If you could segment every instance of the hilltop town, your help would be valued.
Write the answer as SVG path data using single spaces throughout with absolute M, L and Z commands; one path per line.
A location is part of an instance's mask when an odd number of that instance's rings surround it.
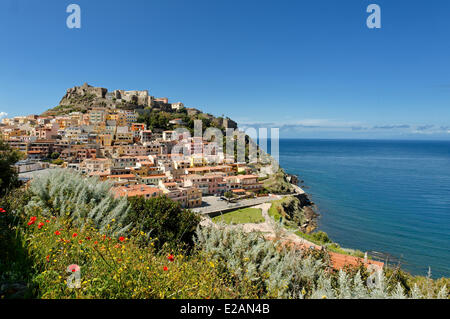
M 0 265 L 11 273 L 9 283 L 0 285 L 0 295 L 27 295 L 29 286 L 17 284 L 17 279 L 48 274 L 49 280 L 39 287 L 39 296 L 68 297 L 67 290 L 57 288 L 56 274 L 75 260 L 87 260 L 82 269 L 99 269 L 86 274 L 108 271 L 98 259 L 90 259 L 83 255 L 88 246 L 92 254 L 101 254 L 96 245 L 102 243 L 101 250 L 115 238 L 106 258 L 119 266 L 124 261 L 133 272 L 125 288 L 110 273 L 99 276 L 102 285 L 120 285 L 117 289 L 103 289 L 105 295 L 92 285 L 87 292 L 90 297 L 167 297 L 160 292 L 167 288 L 167 278 L 154 283 L 155 273 L 149 274 L 150 269 L 162 268 L 167 273 L 172 266 L 174 275 L 186 267 L 195 267 L 184 276 L 196 282 L 203 281 L 207 288 L 206 295 L 194 285 L 195 293 L 179 294 L 183 289 L 174 288 L 178 298 L 209 296 L 227 298 L 239 296 L 224 283 L 220 290 L 212 286 L 230 275 L 229 268 L 237 274 L 257 271 L 251 286 L 243 286 L 243 297 L 292 297 L 295 292 L 284 282 L 293 281 L 297 286 L 306 280 L 289 275 L 295 262 L 301 273 L 344 279 L 342 269 L 358 270 L 355 280 L 360 280 L 360 271 L 367 277 L 369 273 L 380 274 L 386 264 L 360 251 L 340 247 L 323 232 L 312 232 L 316 227 L 313 203 L 298 185 L 297 177 L 286 174 L 271 156 L 266 153 L 229 118 L 213 116 L 194 108 L 186 108 L 182 102 L 172 103 L 166 98 L 155 98 L 146 91 L 113 91 L 84 84 L 67 90 L 59 105 L 39 115 L 18 116 L 2 119 L 0 126 L 0 147 L 13 157 L 9 161 L 26 187 L 14 184 L 0 202 L 0 234 L 6 234 L 1 249 L 15 261 L 23 246 L 11 244 L 17 240 L 17 229 L 26 242 L 37 269 L 46 269 L 41 273 L 35 273 L 27 267 L 14 268 L 14 263 L 7 261 Z M 152 249 L 156 242 L 160 250 L 169 247 L 196 247 L 192 256 L 176 262 L 171 250 L 165 267 Z M 315 297 L 325 293 L 314 284 L 303 287 L 301 296 Z M 439 289 L 435 296 L 446 293 L 445 283 L 433 282 Z M 410 287 L 421 279 L 402 275 Z M 225 136 L 210 138 L 206 131 L 212 127 L 219 136 L 226 132 Z M 263 267 L 268 260 L 268 269 L 287 269 L 269 274 Z M 224 147 L 232 130 L 233 148 Z M 72 254 L 58 248 L 62 240 Z M 238 139 L 245 142 L 244 148 L 234 144 Z M 136 280 L 143 272 L 145 283 Z M 150 285 L 156 287 L 154 293 L 146 290 Z M 214 258 L 206 260 L 202 252 Z M 373 292 L 369 287 L 364 296 Z M 266 287 L 266 275 L 271 284 Z M 253 293 L 253 283 L 259 285 Z M 198 135 L 198 124 L 203 127 Z M 125 248 L 129 257 L 124 259 Z M 181 283 L 176 287 L 184 287 L 186 283 Z M 205 277 L 205 269 L 211 273 Z
M 186 108 L 182 102 L 170 103 L 167 98 L 159 98 L 149 95 L 148 91 L 131 91 L 117 90 L 110 92 L 105 88 L 84 85 L 68 89 L 58 106 L 39 115 L 17 116 L 13 118 L 3 118 L 0 127 L 1 138 L 24 154 L 24 159 L 15 165 L 23 181 L 32 177 L 30 173 L 56 167 L 70 168 L 88 176 L 96 176 L 100 179 L 111 181 L 114 185 L 113 191 L 116 197 L 124 196 L 131 197 L 141 196 L 149 198 L 165 195 L 185 208 L 201 207 L 204 203 L 204 197 L 217 196 L 216 205 L 221 200 L 233 201 L 267 196 L 268 192 L 273 190 L 275 173 L 280 174 L 273 163 L 249 165 L 244 162 L 237 162 L 234 155 L 228 156 L 218 147 L 218 143 L 202 138 L 176 134 L 175 128 L 186 127 L 191 131 L 195 120 L 201 120 L 205 127 L 214 127 L 220 130 L 237 129 L 237 123 L 228 118 L 216 117 L 193 108 Z M 285 193 L 293 192 L 286 174 L 282 173 L 275 185 Z M 174 154 L 174 145 L 181 145 L 181 150 Z M 208 202 L 209 209 L 215 206 Z M 253 203 L 259 204 L 262 200 Z

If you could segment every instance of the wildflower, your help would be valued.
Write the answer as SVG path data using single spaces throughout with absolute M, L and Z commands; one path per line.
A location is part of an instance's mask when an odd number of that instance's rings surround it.
M 41 229 L 44 225 L 43 221 L 42 223 L 41 221 L 38 225 L 38 229 Z
M 48 220 L 46 220 L 46 223 L 50 223 L 50 221 Z
M 57 236 L 59 236 L 61 233 L 57 230 L 53 233 Z
M 170 262 L 173 262 L 174 260 L 174 255 L 173 254 L 169 254 L 167 258 Z
M 37 219 L 37 217 L 33 216 L 31 217 L 30 218 L 30 219 L 28 223 L 28 226 L 33 225 Z
M 94 243 L 95 245 L 98 244 L 98 241 L 95 241 Z
M 77 237 L 78 235 L 79 234 L 75 233 L 71 236 L 73 237 Z
M 92 239 L 88 236 L 84 239 L 88 240 Z
M 164 271 L 168 271 L 168 267 L 166 266 L 164 266 L 163 269 Z
M 125 238 L 121 236 L 120 238 L 119 236 L 119 241 L 123 242 L 125 239 Z
M 50 260 L 49 261 L 50 257 L 48 254 L 46 257 L 47 262 L 51 261 Z
M 4 208 L 0 208 L 0 212 L 2 213 L 6 213 L 6 210 Z
M 327 299 L 327 297 L 328 296 L 324 295 L 323 294 L 322 299 Z

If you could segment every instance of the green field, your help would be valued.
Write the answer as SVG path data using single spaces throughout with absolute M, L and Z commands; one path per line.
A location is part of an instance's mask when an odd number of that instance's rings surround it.
M 261 209 L 257 208 L 244 208 L 214 217 L 212 220 L 217 223 L 218 222 L 222 222 L 228 224 L 237 224 L 254 223 L 258 223 L 265 222 L 261 212 Z

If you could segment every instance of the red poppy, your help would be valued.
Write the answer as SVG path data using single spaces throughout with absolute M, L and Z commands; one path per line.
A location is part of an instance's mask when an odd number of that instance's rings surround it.
M 124 237 L 119 237 L 119 241 L 123 242 L 125 239 Z
M 46 257 L 47 262 L 49 262 L 49 260 L 50 256 L 48 254 Z
M 174 255 L 173 254 L 169 254 L 167 258 L 170 262 L 173 262 L 174 260 Z
M 38 225 L 38 229 L 41 229 L 44 225 L 43 221 L 42 223 L 41 221 Z
M 98 241 L 95 241 L 94 243 L 95 245 L 98 244 Z
M 92 239 L 88 236 L 84 238 L 87 240 L 89 240 Z
M 80 267 L 78 265 L 74 264 L 70 265 L 69 264 L 67 271 L 75 272 L 80 271 Z
M 79 234 L 75 233 L 71 236 L 73 237 L 77 237 L 78 235 Z
M 58 236 L 59 235 L 61 234 L 58 230 L 53 233 Z
M 164 271 L 168 271 L 168 267 L 166 266 L 164 266 L 163 269 Z
M 0 208 L 0 212 L 2 213 L 6 213 L 6 210 L 4 208 Z
M 46 223 L 50 223 L 50 221 L 48 220 L 46 220 Z
M 30 219 L 28 223 L 29 226 L 34 224 L 37 219 L 37 217 L 33 216 L 31 217 L 30 218 Z

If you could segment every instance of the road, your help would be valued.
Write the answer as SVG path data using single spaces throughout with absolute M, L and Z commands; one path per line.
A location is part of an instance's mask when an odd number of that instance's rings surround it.
M 224 225 L 224 227 L 233 229 L 236 228 L 242 228 L 246 232 L 259 232 L 263 233 L 265 237 L 270 238 L 279 238 L 281 241 L 294 244 L 298 246 L 309 247 L 313 247 L 316 249 L 321 249 L 321 247 L 311 242 L 300 237 L 292 232 L 289 231 L 283 227 L 279 227 L 275 221 L 269 216 L 268 211 L 271 206 L 271 203 L 264 203 L 251 207 L 253 208 L 260 208 L 265 221 L 261 223 L 250 223 L 234 225 Z M 214 227 L 220 227 L 212 221 L 208 216 L 204 216 L 200 224 L 203 226 Z
M 232 209 L 236 209 L 253 206 L 276 200 L 283 198 L 279 195 L 268 195 L 270 196 L 247 199 L 241 200 L 236 203 L 230 203 L 225 200 L 220 200 L 220 197 L 212 196 L 207 196 L 203 197 L 203 201 L 202 206 L 192 209 L 195 212 L 202 214 L 208 214 L 216 212 L 226 211 Z

